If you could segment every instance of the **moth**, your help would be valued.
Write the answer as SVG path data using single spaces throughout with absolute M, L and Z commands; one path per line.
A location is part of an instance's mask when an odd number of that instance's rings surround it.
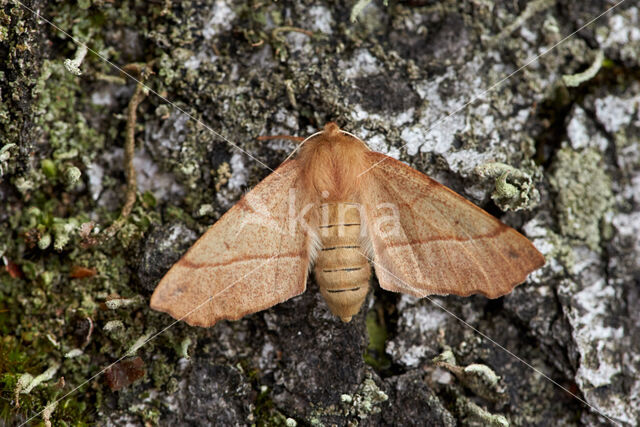
M 347 323 L 358 312 L 368 293 L 372 265 L 382 289 L 423 297 L 430 294 L 451 294 L 466 296 L 477 293 L 493 298 L 508 294 L 534 270 L 544 265 L 544 257 L 525 237 L 451 190 L 398 160 L 370 150 L 363 141 L 330 122 L 322 130 L 304 141 L 296 157 L 286 161 L 248 193 L 217 221 L 161 279 L 151 298 L 151 307 L 193 325 L 211 326 L 221 319 L 235 320 L 287 300 L 305 291 L 308 273 L 313 268 L 319 289 L 332 313 Z

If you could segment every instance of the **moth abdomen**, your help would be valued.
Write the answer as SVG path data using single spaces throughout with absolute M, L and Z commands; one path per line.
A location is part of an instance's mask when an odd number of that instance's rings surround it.
M 358 312 L 368 293 L 371 267 L 360 244 L 361 227 L 359 205 L 345 202 L 346 203 L 326 203 L 321 206 L 321 218 L 319 226 L 319 236 L 321 245 L 315 265 L 315 275 L 321 292 L 332 312 L 344 321 L 349 321 L 353 315 Z

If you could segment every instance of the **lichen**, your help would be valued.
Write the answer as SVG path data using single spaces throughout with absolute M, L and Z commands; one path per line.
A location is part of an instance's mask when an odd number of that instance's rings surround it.
M 504 211 L 511 210 L 529 209 L 534 207 L 540 202 L 540 195 L 535 186 L 534 177 L 540 174 L 533 172 L 526 172 L 515 168 L 509 165 L 498 162 L 492 162 L 481 165 L 475 168 L 475 173 L 483 178 L 491 178 L 495 179 L 495 189 L 490 196 L 498 206 Z M 530 164 L 528 169 L 536 170 Z
M 601 67 L 605 59 L 604 52 L 600 50 L 596 53 L 595 58 L 591 66 L 582 72 L 571 75 L 563 75 L 563 80 L 565 84 L 569 87 L 576 87 L 585 82 L 593 78 L 597 74 Z
M 550 180 L 551 186 L 555 193 L 555 203 L 559 226 L 563 235 L 570 238 L 574 238 L 586 243 L 590 249 L 596 250 L 599 246 L 601 239 L 601 228 L 606 220 L 606 213 L 612 208 L 613 198 L 610 178 L 603 167 L 603 160 L 601 154 L 594 149 L 574 150 L 567 148 L 563 148 L 558 151 Z
M 550 0 L 522 3 L 474 2 L 471 10 L 453 2 L 427 5 L 399 3 L 390 9 L 372 1 L 356 24 L 345 21 L 350 9 L 337 4 L 192 2 L 31 1 L 34 8 L 117 65 L 148 59 L 156 73 L 147 84 L 190 116 L 151 96 L 141 105 L 136 136 L 138 166 L 147 171 L 129 220 L 112 240 L 92 247 L 84 237 L 100 234 L 118 215 L 124 180 L 122 161 L 124 115 L 133 85 L 92 53 L 80 59 L 84 50 L 16 4 L 0 0 L 1 87 L 0 120 L 0 197 L 7 197 L 6 210 L 0 209 L 0 422 L 10 423 L 44 410 L 44 420 L 54 425 L 172 423 L 196 381 L 185 377 L 184 370 L 244 363 L 239 386 L 254 390 L 241 398 L 255 406 L 250 418 L 233 421 L 270 425 L 340 423 L 382 423 L 386 414 L 408 409 L 389 387 L 389 403 L 378 401 L 401 369 L 414 376 L 429 394 L 420 403 L 457 410 L 458 423 L 504 425 L 504 420 L 465 396 L 473 386 L 439 390 L 423 373 L 444 341 L 459 340 L 456 352 L 465 363 L 460 375 L 478 376 L 483 384 L 494 386 L 493 366 L 505 380 L 525 387 L 509 389 L 519 402 L 508 409 L 514 424 L 538 424 L 550 419 L 571 423 L 590 414 L 579 405 L 556 399 L 560 392 L 543 379 L 514 367 L 470 337 L 446 315 L 419 302 L 393 304 L 388 324 L 366 320 L 370 341 L 368 356 L 390 354 L 392 368 L 377 370 L 384 378 L 360 382 L 367 369 L 358 350 L 354 362 L 338 360 L 334 366 L 359 378 L 349 390 L 336 381 L 331 402 L 309 401 L 308 392 L 327 371 L 307 367 L 315 353 L 298 360 L 274 345 L 264 366 L 252 367 L 252 351 L 267 346 L 266 337 L 282 333 L 307 343 L 328 326 L 313 310 L 284 310 L 263 334 L 263 313 L 238 322 L 222 322 L 213 330 L 197 330 L 178 324 L 153 337 L 173 321 L 144 304 L 163 271 L 206 227 L 288 155 L 291 145 L 259 143 L 255 136 L 282 133 L 305 136 L 330 119 L 363 138 L 375 149 L 405 161 L 480 201 L 486 199 L 487 180 L 474 187 L 473 169 L 488 162 L 518 166 L 490 176 L 496 187 L 491 196 L 502 210 L 537 209 L 524 231 L 544 248 L 548 267 L 533 276 L 525 286 L 547 293 L 558 307 L 550 321 L 548 333 L 534 335 L 541 341 L 522 340 L 524 327 L 501 313 L 517 314 L 523 308 L 476 298 L 446 301 L 481 330 L 522 328 L 503 340 L 546 370 L 556 368 L 558 378 L 574 379 L 589 402 L 632 419 L 630 408 L 616 402 L 629 378 L 613 361 L 619 354 L 618 343 L 594 340 L 584 319 L 605 324 L 620 295 L 633 299 L 626 279 L 614 296 L 606 280 L 581 289 L 573 282 L 555 280 L 581 268 L 579 245 L 599 249 L 618 231 L 607 226 L 612 197 L 637 168 L 636 101 L 611 93 L 618 89 L 637 94 L 638 88 L 623 79 L 638 65 L 638 9 L 633 4 L 602 16 L 589 39 L 573 36 L 494 89 L 484 91 L 586 21 L 589 9 L 563 8 L 560 16 Z M 101 379 L 56 404 L 58 398 L 134 348 L 148 369 L 146 377 L 113 394 Z M 565 74 L 574 74 L 591 64 L 590 49 L 607 52 L 599 74 L 557 98 L 549 95 Z M 576 105 L 605 82 L 607 95 L 573 110 L 567 135 L 573 151 L 553 138 L 537 138 L 551 120 L 563 133 L 564 113 L 558 105 Z M 62 362 L 54 377 L 20 397 L 20 409 L 15 406 L 16 385 L 47 370 L 53 358 Z M 149 232 L 170 223 L 180 237 L 149 239 Z M 73 278 L 70 273 L 79 265 L 96 270 L 93 277 Z M 87 315 L 97 330 L 84 347 Z M 568 368 L 563 356 L 572 358 L 576 342 L 581 360 Z M 545 99 L 554 106 L 551 117 L 539 117 Z M 637 200 L 630 185 L 625 206 L 630 209 Z M 616 163 L 625 178 L 611 183 Z M 284 365 L 305 375 L 287 377 Z M 330 341 L 338 341 L 345 330 L 335 329 Z M 581 125 L 595 114 L 595 129 Z M 604 269 L 611 278 L 619 269 L 613 264 Z M 594 295 L 607 303 L 592 305 Z M 526 220 L 527 212 L 509 216 Z M 539 205 L 535 186 L 543 193 Z M 572 331 L 562 325 L 568 317 Z
M 345 394 L 341 395 L 341 399 L 346 416 L 356 416 L 360 419 L 366 419 L 369 415 L 381 412 L 380 404 L 388 400 L 388 395 L 383 391 L 379 387 L 372 378 L 366 378 L 364 381 L 353 395 Z
M 467 398 L 460 396 L 456 401 L 456 409 L 460 414 L 462 419 L 463 425 L 471 427 L 489 426 L 492 427 L 508 427 L 510 424 L 506 417 L 500 414 L 492 414 Z
M 36 32 L 31 28 L 36 21 L 29 11 L 14 4 L 8 18 L 11 22 L 8 35 L 10 56 L 2 59 L 3 65 L 24 64 L 11 75 L 14 85 L 13 95 L 20 100 L 18 104 L 0 103 L 0 127 L 7 142 L 0 149 L 0 170 L 4 185 L 12 185 L 21 193 L 16 199 L 9 192 L 8 209 L 1 211 L 0 241 L 4 242 L 3 255 L 18 266 L 15 277 L 0 272 L 0 320 L 3 338 L 0 353 L 1 390 L 0 410 L 3 420 L 11 420 L 17 412 L 30 417 L 45 409 L 48 422 L 80 425 L 95 418 L 99 405 L 87 411 L 87 405 L 76 400 L 79 396 L 70 396 L 56 404 L 65 381 L 74 386 L 95 374 L 95 354 L 112 351 L 117 357 L 126 351 L 126 343 L 143 334 L 138 321 L 124 313 L 113 320 L 123 325 L 113 329 L 123 336 L 118 340 L 94 334 L 87 348 L 79 348 L 73 331 L 80 326 L 78 312 L 90 317 L 100 325 L 105 319 L 98 306 L 111 294 L 131 295 L 124 247 L 115 242 L 100 248 L 80 247 L 82 226 L 90 222 L 89 213 L 93 212 L 92 219 L 107 223 L 113 218 L 110 212 L 97 209 L 94 202 L 84 192 L 85 169 L 111 144 L 118 143 L 118 121 L 93 106 L 89 101 L 87 80 L 70 73 L 64 68 L 65 42 L 58 44 L 57 54 L 48 59 L 32 56 L 40 51 L 40 43 L 60 42 L 57 32 Z M 101 36 L 105 15 L 110 15 L 114 23 L 119 21 L 128 6 L 106 9 L 93 5 L 87 8 L 79 8 L 70 3 L 58 2 L 38 9 L 46 17 L 55 8 L 56 23 L 98 50 L 103 48 Z M 27 395 L 21 394 L 20 409 L 10 397 L 19 381 L 46 368 L 50 357 L 60 360 L 73 357 L 73 363 L 62 363 L 53 376 L 59 380 L 43 383 Z M 129 225 L 128 234 L 138 239 L 157 215 L 139 206 Z M 83 279 L 71 279 L 70 272 L 77 264 L 96 268 L 97 276 Z M 85 57 L 82 67 L 86 76 L 105 69 L 104 64 Z M 33 51 L 19 49 L 15 41 L 35 36 L 28 43 Z M 107 189 L 118 187 L 118 181 L 104 183 Z M 34 156 L 33 161 L 26 161 L 25 152 Z M 0 15 L 6 11 L 3 4 Z
M 475 394 L 489 401 L 504 403 L 508 398 L 505 387 L 500 378 L 489 366 L 483 364 L 475 363 L 462 367 L 457 365 L 453 352 L 450 349 L 445 351 L 435 358 L 433 360 L 436 365 L 444 368 L 452 372 L 463 385 Z

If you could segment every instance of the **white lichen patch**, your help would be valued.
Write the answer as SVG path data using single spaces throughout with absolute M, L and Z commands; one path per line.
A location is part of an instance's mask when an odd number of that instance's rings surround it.
M 209 40 L 219 33 L 230 29 L 233 21 L 236 17 L 236 13 L 229 7 L 225 1 L 221 0 L 216 0 L 209 12 L 209 18 L 202 30 L 202 34 L 205 39 Z
M 420 298 L 407 294 L 400 294 L 400 299 L 397 304 L 396 306 L 397 310 L 401 312 L 406 308 L 412 307 L 413 306 L 419 303 L 420 299 Z
M 112 92 L 106 89 L 95 91 L 91 94 L 91 104 L 98 106 L 111 106 L 115 105 L 115 100 Z
M 634 254 L 640 254 L 640 212 L 634 212 L 629 214 L 620 214 L 616 215 L 612 222 L 612 223 L 616 230 L 618 239 L 624 239 L 627 243 L 629 262 L 631 262 L 630 271 L 640 271 L 640 257 L 635 257 Z M 615 263 L 622 261 L 617 259 L 612 259 L 611 262 Z M 610 266 L 615 268 L 616 264 Z
M 638 54 L 640 43 L 640 22 L 639 11 L 637 7 L 630 7 L 624 10 L 620 10 L 610 16 L 607 22 L 600 26 L 596 30 L 596 39 L 602 49 L 613 49 L 618 51 L 623 60 L 638 63 L 639 58 Z
M 69 359 L 74 358 L 81 356 L 81 355 L 85 353 L 80 349 L 79 348 L 75 348 L 66 353 L 65 353 L 64 357 Z
M 147 151 L 143 149 L 137 151 L 134 156 L 133 163 L 136 173 L 136 180 L 139 192 L 149 191 L 154 195 L 156 199 L 163 200 L 172 199 L 176 197 L 180 197 L 184 194 L 184 190 L 176 181 L 175 177 L 171 174 L 162 171 L 149 155 Z
M 370 378 L 366 378 L 354 395 L 345 394 L 341 395 L 341 401 L 345 409 L 346 415 L 355 415 L 361 419 L 365 419 L 371 414 L 379 413 L 381 410 L 379 404 L 388 400 L 388 395 L 378 387 L 374 380 Z
M 200 59 L 198 55 L 193 55 L 188 59 L 184 62 L 184 66 L 189 70 L 196 70 L 200 67 L 201 61 L 201 57 Z
M 624 328 L 612 326 L 610 315 L 615 298 L 615 289 L 596 273 L 592 272 L 590 266 L 586 262 L 582 264 L 582 273 L 580 277 L 580 283 L 566 282 L 559 288 L 559 293 L 566 295 L 571 299 L 571 305 L 564 310 L 571 325 L 573 340 L 580 355 L 580 363 L 575 379 L 587 401 L 606 415 L 629 423 L 628 414 L 634 413 L 627 402 L 618 401 L 613 395 L 600 393 L 597 388 L 610 386 L 622 372 L 623 368 L 617 347 L 624 334 Z M 598 259 L 595 254 L 590 257 L 591 264 L 597 263 Z
M 86 171 L 88 179 L 89 189 L 91 196 L 94 201 L 99 199 L 103 189 L 102 181 L 104 176 L 104 168 L 99 164 L 94 162 L 88 165 Z
M 538 215 L 523 225 L 523 229 L 524 233 L 527 237 L 536 239 L 540 238 L 544 238 L 548 236 L 548 231 L 545 225 L 544 218 Z M 548 252 L 540 251 L 544 254 Z M 547 251 L 551 248 L 546 247 Z M 537 249 L 540 250 L 540 248 Z
M 455 73 L 452 67 L 448 67 L 446 73 L 431 80 L 424 80 L 415 85 L 415 89 L 421 99 L 427 101 L 426 107 L 422 110 L 421 115 L 416 124 L 403 130 L 401 135 L 406 145 L 408 155 L 415 155 L 419 151 L 437 154 L 443 154 L 450 151 L 454 142 L 455 133 L 466 128 L 464 114 L 453 113 L 464 105 L 465 100 L 457 97 L 449 97 L 443 98 L 440 93 L 440 86 L 455 81 Z
M 351 111 L 351 119 L 354 124 L 366 122 L 379 124 L 381 127 L 400 128 L 404 125 L 410 123 L 414 120 L 415 109 L 411 108 L 384 116 L 366 110 L 359 104 L 355 104 Z M 405 141 L 401 139 L 401 147 L 390 146 L 385 136 L 375 131 L 371 131 L 366 127 L 362 125 L 350 129 L 351 132 L 366 143 L 368 147 L 375 151 L 380 152 L 396 159 L 399 159 L 401 150 L 405 145 Z
M 352 79 L 378 73 L 382 65 L 380 63 L 375 56 L 374 56 L 366 49 L 361 48 L 355 51 L 350 60 L 346 62 L 341 61 L 338 67 L 338 69 L 342 70 L 345 79 Z
M 151 145 L 156 145 L 160 148 L 173 152 L 179 150 L 185 139 L 185 135 L 189 132 L 187 124 L 191 118 L 185 114 L 173 109 L 172 109 L 169 117 L 161 122 L 160 126 L 156 127 L 145 126 L 145 140 L 151 141 Z
M 593 125 L 589 126 L 588 123 L 590 120 L 587 116 L 585 110 L 578 106 L 573 111 L 567 127 L 567 135 L 571 144 L 571 147 L 576 150 L 589 147 L 590 148 L 595 148 L 602 152 L 606 151 L 609 142 Z
M 386 348 L 386 352 L 392 356 L 394 360 L 407 367 L 410 368 L 416 367 L 427 357 L 430 350 L 427 346 L 415 345 L 404 346 L 403 343 L 397 343 L 394 341 L 388 341 Z
M 612 95 L 608 95 L 603 98 L 595 99 L 595 103 L 596 116 L 599 122 L 603 125 L 607 132 L 614 133 L 627 126 L 631 123 L 634 112 L 638 111 L 640 102 L 640 95 L 626 98 Z
M 216 199 L 218 206 L 224 209 L 229 209 L 238 199 L 241 195 L 247 184 L 249 173 L 246 167 L 247 158 L 243 154 L 235 149 L 228 164 L 225 168 L 224 178 L 216 187 Z M 229 165 L 231 169 L 229 172 Z
M 290 112 L 291 111 L 284 108 L 280 108 L 275 114 L 273 118 L 275 122 L 282 124 L 286 129 L 298 129 L 299 125 L 298 124 L 298 117 Z M 279 131 L 276 127 L 275 131 L 277 132 Z
M 419 306 L 409 310 L 404 310 L 401 322 L 402 321 L 407 328 L 415 328 L 422 333 L 437 331 L 448 319 L 449 315 L 439 309 L 432 309 L 425 306 Z
M 192 55 L 184 61 L 184 65 L 186 69 L 194 71 L 200 68 L 201 64 L 211 63 L 215 62 L 219 57 L 212 51 L 207 50 L 205 51 L 200 51 L 197 53 Z
M 318 31 L 328 35 L 332 34 L 333 32 L 332 28 L 334 24 L 334 21 L 330 10 L 323 6 L 319 5 L 315 5 L 308 8 L 307 12 L 309 16 L 309 28 L 313 31 Z
M 435 382 L 439 384 L 447 385 L 452 383 L 453 377 L 451 373 L 443 368 L 438 367 L 432 371 L 431 375 L 431 379 Z
M 394 361 L 408 367 L 416 367 L 428 357 L 433 357 L 438 348 L 438 344 L 435 338 L 439 332 L 440 328 L 444 327 L 449 318 L 449 316 L 439 308 L 429 305 L 408 305 L 409 301 L 402 303 L 405 298 L 413 298 L 405 295 L 404 294 L 398 307 L 401 316 L 398 322 L 398 329 L 406 332 L 399 335 L 403 338 L 396 338 L 387 342 L 386 351 L 392 357 Z M 434 340 L 425 340 L 423 336 L 433 336 Z
M 258 363 L 261 370 L 267 369 L 273 362 L 276 356 L 276 350 L 274 346 L 271 341 L 267 340 L 263 346 L 260 352 L 260 358 L 258 359 Z
M 289 53 L 294 56 L 303 55 L 310 57 L 314 57 L 313 44 L 311 43 L 311 39 L 309 35 L 296 31 L 287 31 L 285 37 L 287 46 Z
M 427 152 L 438 155 L 445 159 L 451 171 L 466 175 L 471 174 L 474 168 L 489 161 L 507 161 L 506 154 L 511 144 L 500 140 L 498 129 L 501 125 L 494 116 L 494 110 L 482 89 L 484 84 L 479 78 L 471 82 L 459 81 L 453 67 L 449 67 L 445 73 L 432 79 L 421 81 L 415 85 L 415 90 L 423 101 L 423 107 L 420 111 L 420 117 L 411 125 L 402 129 L 401 134 L 407 154 L 412 156 L 420 152 Z M 488 149 L 479 152 L 474 148 L 456 149 L 455 143 L 458 136 L 464 140 L 479 141 Z M 469 75 L 477 75 L 482 65 L 478 62 L 471 62 L 466 65 Z M 457 96 L 442 96 L 443 86 L 449 92 L 463 95 Z
M 228 181 L 228 188 L 233 190 L 234 189 L 236 190 L 241 189 L 247 184 L 248 172 L 245 165 L 245 161 L 243 155 L 236 152 L 231 157 L 229 162 L 232 170 L 232 174 Z
M 380 152 L 389 156 L 395 159 L 399 159 L 400 155 L 400 151 L 397 147 L 389 146 L 384 136 L 380 134 L 373 134 L 366 138 L 366 142 L 369 147 L 374 151 Z

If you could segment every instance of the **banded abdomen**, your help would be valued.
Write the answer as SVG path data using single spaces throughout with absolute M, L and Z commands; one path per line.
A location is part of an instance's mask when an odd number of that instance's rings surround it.
M 350 321 L 352 317 L 358 312 L 367 295 L 371 273 L 371 268 L 364 250 L 361 246 L 361 218 L 358 204 L 347 202 L 329 203 L 321 205 L 321 209 L 319 225 L 319 235 L 321 244 L 314 268 L 317 281 L 321 292 L 332 312 L 346 322 Z

